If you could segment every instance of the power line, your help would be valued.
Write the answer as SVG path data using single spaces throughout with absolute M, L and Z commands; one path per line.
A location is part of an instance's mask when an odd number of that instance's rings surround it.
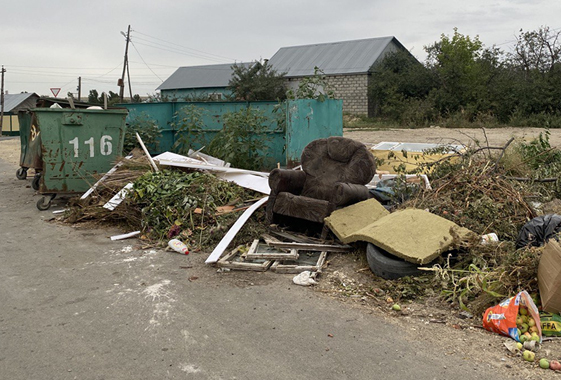
M 131 41 L 131 43 L 133 47 L 143 62 L 146 66 L 146 67 L 150 69 L 151 72 L 163 82 L 163 80 L 151 69 L 143 58 L 138 50 L 135 45 L 133 41 Z
M 135 40 L 145 41 L 142 43 L 138 43 L 148 46 L 161 49 L 166 49 L 169 51 L 189 56 L 203 59 L 215 62 L 223 62 L 225 58 L 214 57 L 203 54 L 190 52 L 185 50 L 174 47 L 168 46 L 162 46 L 161 43 L 156 42 L 145 39 L 135 36 Z
M 177 49 L 158 46 L 145 43 L 137 42 L 138 45 L 142 45 L 150 47 L 157 49 L 174 53 L 192 57 L 203 59 L 215 62 L 223 62 L 223 60 L 203 56 L 190 53 Z
M 63 69 L 67 70 L 71 69 L 80 70 L 88 70 L 92 69 L 99 70 L 105 70 L 109 68 L 93 67 L 72 67 L 52 66 L 39 66 L 19 65 L 5 65 L 7 66 L 21 68 L 39 68 L 52 69 L 50 68 L 59 69 Z
M 162 64 L 148 63 L 152 66 L 157 66 L 169 68 L 176 68 L 179 66 L 175 65 L 164 65 Z M 140 63 L 142 62 L 130 61 L 132 63 Z M 158 69 L 161 70 L 166 70 L 164 69 Z
M 177 46 L 200 53 L 210 56 L 213 56 L 218 58 L 227 59 L 233 61 L 237 61 L 237 59 L 232 58 L 210 53 L 195 49 L 182 45 L 178 44 L 168 41 L 155 37 L 149 35 L 138 31 L 134 30 L 136 34 L 137 33 L 153 39 L 173 45 Z

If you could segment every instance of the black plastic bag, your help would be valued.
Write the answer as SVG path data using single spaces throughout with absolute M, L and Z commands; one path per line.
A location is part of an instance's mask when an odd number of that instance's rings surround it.
M 559 241 L 558 235 L 561 230 L 561 215 L 553 214 L 546 215 L 537 217 L 531 220 L 523 226 L 519 233 L 516 243 L 516 248 L 522 248 L 528 246 L 540 247 L 546 243 L 549 239 L 554 238 Z

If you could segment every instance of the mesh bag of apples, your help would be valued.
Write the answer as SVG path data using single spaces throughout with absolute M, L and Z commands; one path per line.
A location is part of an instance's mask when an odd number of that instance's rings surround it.
M 542 333 L 539 312 L 531 297 L 526 291 L 522 291 L 515 296 L 504 300 L 497 305 L 489 308 L 485 311 L 483 318 L 483 325 L 485 329 L 502 335 L 509 336 L 522 343 L 529 340 L 534 340 L 541 343 Z

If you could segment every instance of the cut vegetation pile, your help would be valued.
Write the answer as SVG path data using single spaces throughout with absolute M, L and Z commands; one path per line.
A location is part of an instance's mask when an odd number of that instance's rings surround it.
M 128 230 L 141 230 L 143 239 L 149 243 L 165 245 L 170 238 L 178 237 L 193 250 L 213 248 L 244 210 L 247 202 L 262 197 L 256 193 L 229 182 L 224 181 L 211 174 L 200 172 L 186 172 L 178 170 L 163 170 L 155 173 L 151 172 L 145 157 L 138 154 L 136 159 L 128 160 L 113 174 L 86 200 L 73 199 L 64 217 L 65 221 L 73 223 L 82 222 L 110 222 L 120 224 Z M 129 182 L 135 183 L 133 189 L 129 191 L 124 201 L 111 212 L 102 206 Z M 255 215 L 238 236 L 240 240 L 247 237 L 247 233 L 257 229 L 259 233 L 265 231 L 264 212 Z
M 516 250 L 515 242 L 522 226 L 540 213 L 541 205 L 558 196 L 558 181 L 552 176 L 561 163 L 561 153 L 549 145 L 547 132 L 530 143 L 510 140 L 504 147 L 469 148 L 455 160 L 445 159 L 433 166 L 430 177 L 433 190 L 420 192 L 399 207 L 412 207 L 424 209 L 448 219 L 481 235 L 496 233 L 501 241 L 496 244 L 481 245 L 478 239 L 467 244 L 460 250 L 442 258 L 439 263 L 428 269 L 434 273 L 432 285 L 447 301 L 456 302 L 463 308 L 478 314 L 499 300 L 525 289 L 531 294 L 538 295 L 537 270 L 542 248 L 525 248 Z M 409 298 L 416 294 L 410 290 L 414 287 L 420 294 L 424 294 L 423 288 L 415 286 L 416 280 L 407 279 L 400 282 L 395 290 Z

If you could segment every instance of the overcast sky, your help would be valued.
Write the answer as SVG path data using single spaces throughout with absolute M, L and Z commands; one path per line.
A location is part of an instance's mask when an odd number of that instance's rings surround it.
M 249 61 L 271 57 L 280 47 L 388 36 L 394 36 L 420 60 L 425 58 L 423 47 L 439 40 L 441 34 L 451 35 L 455 26 L 463 35 L 478 36 L 485 46 L 499 45 L 504 50 L 510 50 L 520 29 L 535 30 L 544 24 L 555 30 L 561 28 L 561 1 L 519 0 L 433 0 L 429 1 L 399 0 L 286 0 L 280 1 L 250 0 L 161 0 L 143 1 L 119 0 L 86 2 L 81 0 L 29 1 L 0 0 L 2 19 L 0 26 L 0 63 L 6 68 L 5 89 L 10 93 L 35 92 L 41 95 L 50 95 L 50 88 L 62 87 L 61 95 L 76 91 L 78 77 L 82 76 L 82 96 L 87 96 L 90 89 L 118 92 L 117 80 L 122 74 L 125 39 L 122 34 L 130 23 L 132 44 L 129 49 L 131 83 L 133 92 L 143 96 L 155 93 L 155 89 L 179 66 L 201 65 Z

